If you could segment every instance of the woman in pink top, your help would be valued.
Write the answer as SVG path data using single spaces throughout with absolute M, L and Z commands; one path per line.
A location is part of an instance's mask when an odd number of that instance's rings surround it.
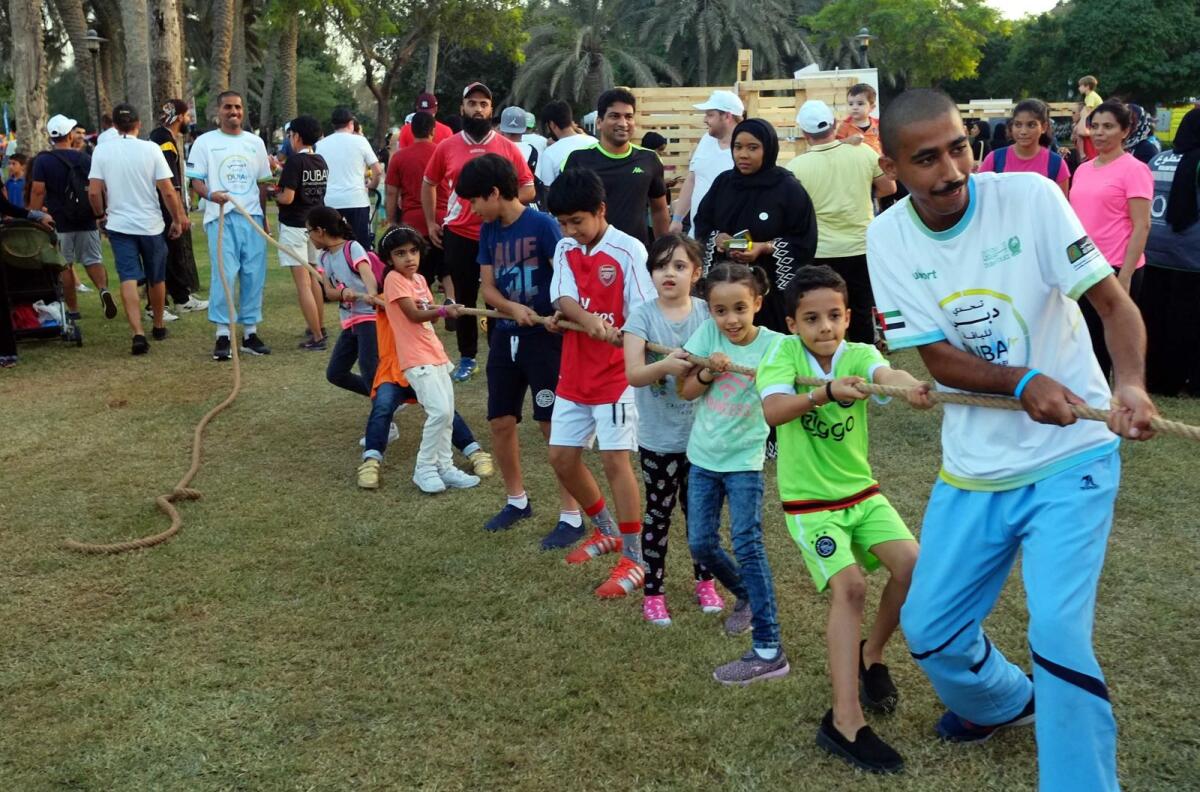
M 1119 282 L 1136 301 L 1141 281 L 1141 269 L 1145 264 L 1144 250 L 1150 227 L 1150 203 L 1153 196 L 1153 177 L 1147 165 L 1125 152 L 1122 145 L 1131 128 L 1131 113 L 1125 105 L 1115 101 L 1106 101 L 1095 107 L 1089 119 L 1091 138 L 1097 149 L 1097 156 L 1078 167 L 1070 193 L 1070 202 L 1091 240 L 1114 268 Z M 1089 326 L 1096 355 L 1106 375 L 1110 372 L 1111 364 L 1104 342 L 1102 322 L 1086 300 L 1082 306 Z
M 1050 149 L 1053 142 L 1050 132 L 1051 124 L 1048 106 L 1038 99 L 1027 99 L 1017 104 L 1008 123 L 1008 131 L 1013 141 L 1012 145 L 990 151 L 984 158 L 979 168 L 979 172 L 1032 172 L 1045 176 L 1058 184 L 1064 195 L 1068 195 L 1070 176 L 1070 170 L 1064 159 Z

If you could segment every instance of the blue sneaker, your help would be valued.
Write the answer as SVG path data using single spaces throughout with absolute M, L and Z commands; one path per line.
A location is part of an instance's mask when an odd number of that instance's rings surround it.
M 528 504 L 523 509 L 507 503 L 502 510 L 494 516 L 485 524 L 484 529 L 489 532 L 497 532 L 511 529 L 519 520 L 530 518 L 533 514 L 532 505 Z
M 582 539 L 585 533 L 585 525 L 574 526 L 564 521 L 559 521 L 553 530 L 542 539 L 541 546 L 542 551 L 557 549 L 561 549 L 569 547 Z
M 462 358 L 454 372 L 451 375 L 452 380 L 459 383 L 464 382 L 472 376 L 476 372 L 477 367 L 476 361 L 472 358 Z
M 1032 696 L 1023 710 L 1010 720 L 998 724 L 987 726 L 973 723 L 948 710 L 937 723 L 936 732 L 943 741 L 958 743 L 981 743 L 989 739 L 998 731 L 1005 728 L 1029 725 L 1035 721 L 1035 702 Z

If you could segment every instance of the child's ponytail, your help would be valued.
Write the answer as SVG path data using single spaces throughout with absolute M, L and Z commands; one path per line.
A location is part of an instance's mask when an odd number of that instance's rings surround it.
M 722 261 L 712 267 L 698 286 L 698 291 L 707 297 L 712 287 L 720 283 L 740 283 L 748 286 L 755 295 L 761 297 L 766 296 L 771 290 L 770 278 L 766 271 L 760 266 L 728 261 Z
M 309 229 L 317 230 L 334 237 L 346 240 L 354 240 L 356 236 L 353 228 L 337 210 L 331 207 L 322 206 L 311 209 L 306 219 L 306 224 Z

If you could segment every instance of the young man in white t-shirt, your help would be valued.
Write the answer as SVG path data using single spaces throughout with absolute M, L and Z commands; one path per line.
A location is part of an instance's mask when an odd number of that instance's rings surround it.
M 168 334 L 164 324 L 165 284 L 167 249 L 159 200 L 160 194 L 171 215 L 170 237 L 177 238 L 189 227 L 189 221 L 171 181 L 172 173 L 160 148 L 152 142 L 138 139 L 141 124 L 135 109 L 131 104 L 119 104 L 113 109 L 114 127 L 119 135 L 96 151 L 89 172 L 88 199 L 94 214 L 105 224 L 119 276 L 122 301 L 133 336 L 132 355 L 146 354 L 150 348 L 142 327 L 138 282 L 145 279 L 152 309 L 154 340 L 164 340 Z
M 225 209 L 224 233 L 221 239 L 223 259 L 220 263 L 231 291 L 238 293 L 239 305 L 236 318 L 242 325 L 241 350 L 256 355 L 270 354 L 270 349 L 257 335 L 257 323 L 262 319 L 262 294 L 266 276 L 266 234 L 270 230 L 264 213 L 267 185 L 271 170 L 264 143 L 260 137 L 242 129 L 244 110 L 242 96 L 234 91 L 225 91 L 218 96 L 219 128 L 199 136 L 188 151 L 186 170 L 193 190 L 206 202 L 204 221 L 211 264 L 209 318 L 216 326 L 216 341 L 212 359 L 222 361 L 231 360 L 230 313 L 218 268 L 218 233 L 220 206 L 234 199 L 252 216 L 263 233 L 230 206 Z
M 901 620 L 909 648 L 948 708 L 936 727 L 947 742 L 981 742 L 1000 728 L 1033 722 L 1035 693 L 1040 790 L 1117 790 L 1115 727 L 1106 685 L 1091 646 L 1095 599 L 1120 475 L 1119 438 L 1148 439 L 1155 409 L 1143 386 L 1145 334 L 1140 314 L 1054 184 L 1034 174 L 973 174 L 970 144 L 952 99 L 938 91 L 914 89 L 893 100 L 882 118 L 883 171 L 906 185 L 911 194 L 875 220 L 867 231 L 869 265 L 890 348 L 916 347 L 939 388 L 1017 396 L 1025 413 L 946 404 L 942 435 L 943 468 L 929 500 L 921 536 L 922 548 Z M 998 598 L 1019 549 L 1028 603 L 1032 680 L 989 642 L 981 627 Z M 1115 402 L 1109 424 L 1076 420 L 1071 404 L 1109 405 L 1110 389 L 1098 367 L 1076 299 L 1085 296 L 1103 318 L 1115 367 Z
M 355 231 L 355 240 L 367 250 L 373 249 L 373 237 L 370 225 L 371 212 L 370 195 L 376 189 L 383 174 L 383 167 L 365 137 L 353 131 L 354 117 L 346 107 L 338 107 L 333 112 L 331 120 L 335 132 L 318 141 L 313 150 L 326 161 L 329 173 L 324 205 L 337 209 Z
M 556 100 L 546 104 L 541 113 L 542 120 L 555 139 L 539 156 L 536 176 L 547 189 L 561 173 L 563 164 L 570 153 L 576 150 L 594 145 L 597 141 L 593 136 L 576 131 L 571 107 L 566 101 Z
M 688 173 L 674 206 L 670 231 L 676 233 L 682 232 L 684 219 L 694 214 L 717 176 L 733 167 L 731 140 L 734 127 L 743 119 L 745 112 L 744 106 L 738 95 L 730 91 L 716 90 L 704 103 L 693 105 L 696 109 L 704 111 L 704 119 L 708 132 L 700 140 L 689 161 Z

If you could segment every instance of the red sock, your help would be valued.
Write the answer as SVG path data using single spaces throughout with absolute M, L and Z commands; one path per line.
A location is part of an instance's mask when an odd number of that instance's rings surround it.
M 634 522 L 623 522 L 619 523 L 619 532 L 622 534 L 640 534 L 642 529 L 642 525 L 640 521 L 636 521 Z
M 606 508 L 606 504 L 604 499 L 602 496 L 596 503 L 591 506 L 584 509 L 584 511 L 589 518 L 593 518 Z

